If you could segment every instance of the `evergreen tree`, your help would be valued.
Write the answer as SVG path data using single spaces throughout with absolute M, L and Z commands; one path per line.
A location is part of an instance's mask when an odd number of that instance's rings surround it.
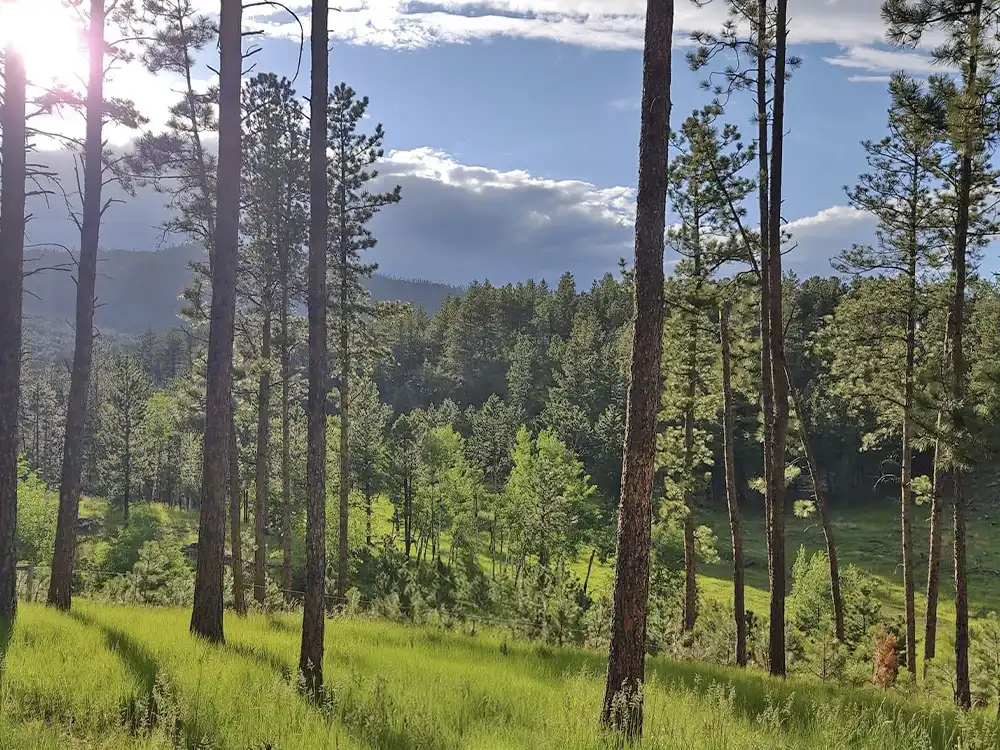
M 102 408 L 102 430 L 99 436 L 103 461 L 102 477 L 105 489 L 114 502 L 120 505 L 125 521 L 129 519 L 130 505 L 141 474 L 145 456 L 145 450 L 143 430 L 150 398 L 151 384 L 138 359 L 131 354 L 119 354 L 112 359 L 108 367 L 106 388 L 107 396 Z
M 954 218 L 950 277 L 951 295 L 948 313 L 948 340 L 950 355 L 950 379 L 948 456 L 950 487 L 952 497 L 956 618 L 955 641 L 956 684 L 955 700 L 962 709 L 971 707 L 966 541 L 966 502 L 962 474 L 967 468 L 969 430 L 966 418 L 967 363 L 964 346 L 967 280 L 977 236 L 971 229 L 975 219 L 975 207 L 996 187 L 992 174 L 985 185 L 977 176 L 994 148 L 997 135 L 995 97 L 1000 81 L 1000 51 L 995 42 L 1000 22 L 1000 4 L 994 0 L 886 0 L 881 11 L 888 24 L 887 38 L 897 45 L 916 45 L 928 34 L 943 39 L 933 51 L 934 59 L 960 69 L 962 80 L 948 99 L 948 134 L 955 152 L 953 194 Z
M 350 433 L 350 387 L 359 354 L 354 346 L 361 329 L 372 315 L 372 307 L 362 281 L 370 277 L 378 265 L 363 261 L 363 253 L 375 246 L 376 241 L 368 226 L 371 220 L 381 208 L 399 202 L 401 195 L 400 187 L 385 193 L 370 193 L 366 186 L 379 174 L 372 166 L 383 155 L 382 144 L 384 133 L 381 125 L 377 125 L 371 135 L 358 131 L 368 107 L 368 97 L 358 98 L 353 89 L 342 83 L 335 87 L 329 98 L 327 146 L 331 154 L 329 165 L 330 200 L 329 205 L 330 307 L 334 317 L 336 334 L 335 350 L 338 364 L 337 386 L 339 397 L 340 439 L 340 489 L 337 593 L 338 601 L 343 601 L 348 585 L 348 529 L 349 495 L 351 484 L 349 455 Z
M 848 192 L 852 206 L 878 217 L 877 247 L 857 246 L 834 261 L 834 266 L 845 273 L 880 276 L 877 282 L 857 284 L 837 311 L 837 325 L 831 328 L 840 338 L 833 345 L 832 373 L 843 384 L 845 398 L 858 401 L 877 416 L 880 434 L 872 435 L 870 443 L 897 433 L 901 438 L 900 453 L 901 524 L 907 669 L 916 674 L 916 624 L 910 515 L 914 500 L 912 464 L 914 445 L 921 438 L 918 425 L 932 423 L 927 414 L 917 414 L 927 398 L 918 393 L 919 370 L 927 365 L 927 317 L 933 300 L 928 298 L 925 285 L 933 280 L 941 264 L 939 179 L 942 157 L 934 126 L 936 103 L 914 80 L 898 73 L 890 82 L 889 134 L 881 140 L 863 142 L 871 172 L 862 175 L 857 186 Z
M 648 0 L 644 49 L 634 276 L 634 316 L 624 444 L 623 479 L 619 517 L 609 656 L 601 718 L 603 725 L 615 727 L 629 738 L 642 735 L 642 708 L 640 686 L 644 679 L 649 583 L 649 559 L 655 444 L 655 424 L 658 407 L 663 324 L 663 257 L 666 210 L 667 143 L 670 115 L 670 64 L 674 8 L 672 0 Z

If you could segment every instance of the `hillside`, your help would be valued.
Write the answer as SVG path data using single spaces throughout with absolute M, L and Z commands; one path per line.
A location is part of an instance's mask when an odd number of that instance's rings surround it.
M 97 285 L 98 307 L 95 314 L 96 326 L 106 335 L 115 332 L 134 335 L 149 329 L 164 331 L 176 325 L 176 314 L 180 307 L 178 297 L 190 278 L 189 261 L 204 260 L 204 253 L 192 244 L 150 252 L 114 251 L 101 253 Z M 35 329 L 46 329 L 55 334 L 68 329 L 68 323 L 74 319 L 76 289 L 72 273 L 60 270 L 51 270 L 30 275 L 26 280 L 25 314 Z M 462 292 L 459 288 L 431 282 L 405 280 L 376 275 L 367 284 L 375 301 L 403 301 L 422 307 L 432 314 L 447 296 Z M 64 265 L 69 259 L 66 252 L 52 250 L 32 255 L 27 270 Z
M 512 642 L 499 630 L 453 630 L 438 624 L 416 626 L 349 618 L 337 618 L 328 623 L 324 670 L 329 691 L 322 706 L 311 705 L 295 688 L 299 622 L 293 614 L 253 615 L 245 619 L 227 618 L 227 643 L 216 646 L 189 635 L 187 610 L 103 606 L 83 602 L 67 615 L 36 605 L 24 605 L 7 648 L 0 731 L 0 747 L 33 750 L 64 748 L 203 748 L 207 750 L 366 748 L 441 750 L 504 748 L 599 748 L 612 746 L 596 731 L 602 686 L 603 656 L 598 653 L 558 647 L 544 648 Z M 952 747 L 956 738 L 956 719 L 949 709 L 923 700 L 869 691 L 840 691 L 813 682 L 769 680 L 757 673 L 683 664 L 655 657 L 649 662 L 644 747 L 687 750 L 810 748 L 896 749 Z M 996 731 L 964 722 L 965 747 L 995 747 Z

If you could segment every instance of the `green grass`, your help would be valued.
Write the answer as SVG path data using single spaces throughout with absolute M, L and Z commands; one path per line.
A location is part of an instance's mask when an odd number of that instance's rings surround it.
M 0 696 L 0 747 L 21 750 L 48 748 L 206 748 L 241 750 L 369 747 L 432 750 L 458 748 L 600 748 L 614 746 L 596 729 L 603 684 L 602 654 L 506 642 L 502 634 L 481 631 L 476 634 L 366 620 L 339 619 L 328 621 L 325 669 L 329 703 L 319 708 L 300 696 L 294 679 L 299 643 L 298 619 L 292 615 L 227 616 L 227 644 L 214 646 L 188 635 L 188 611 L 101 606 L 80 601 L 69 615 L 34 605 L 23 605 L 7 650 Z M 956 746 L 956 717 L 948 708 L 892 693 L 839 691 L 817 683 L 769 680 L 763 674 L 651 660 L 646 691 L 646 748 L 850 748 L 886 750 Z M 963 719 L 980 747 L 995 747 L 1000 735 Z

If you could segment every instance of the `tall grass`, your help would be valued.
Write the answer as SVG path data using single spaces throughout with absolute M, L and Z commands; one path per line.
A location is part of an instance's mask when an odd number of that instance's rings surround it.
M 412 627 L 380 621 L 338 619 L 329 621 L 325 670 L 328 694 L 319 706 L 302 698 L 295 677 L 300 635 L 296 616 L 264 615 L 227 619 L 227 644 L 214 646 L 188 635 L 188 612 L 168 609 L 112 607 L 79 601 L 70 615 L 31 605 L 23 606 L 7 650 L 0 689 L 0 750 L 64 748 L 203 748 L 241 750 L 371 747 L 430 750 L 514 748 L 613 748 L 615 738 L 601 735 L 595 724 L 603 689 L 603 664 L 599 654 L 509 642 L 498 632 L 467 634 L 434 627 Z M 946 707 L 873 692 L 848 692 L 812 683 L 772 681 L 760 674 L 651 660 L 647 686 L 645 747 L 696 749 L 858 748 L 876 750 L 996 747 L 1000 741 L 996 726 L 982 719 L 959 719 Z

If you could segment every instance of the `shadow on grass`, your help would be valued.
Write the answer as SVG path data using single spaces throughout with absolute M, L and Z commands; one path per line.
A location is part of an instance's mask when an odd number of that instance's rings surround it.
M 285 633 L 293 633 L 298 632 L 296 628 L 291 625 L 283 619 L 272 613 L 268 613 L 266 616 L 266 623 L 269 629 L 275 630 Z
M 142 693 L 138 698 L 132 697 L 123 710 L 123 723 L 134 735 L 148 734 L 157 728 L 169 735 L 175 744 L 182 738 L 186 738 L 188 744 L 209 741 L 211 747 L 218 746 L 217 737 L 200 720 L 182 717 L 168 677 L 151 652 L 129 634 L 108 625 L 87 614 L 74 610 L 65 614 L 81 624 L 100 632 L 108 649 L 119 655 L 126 668 L 138 679 L 142 686 Z
M 376 699 L 372 701 L 361 700 L 347 692 L 326 692 L 318 700 L 299 689 L 300 698 L 312 708 L 321 713 L 327 722 L 338 721 L 348 733 L 367 746 L 397 750 L 434 750 L 440 746 L 431 735 L 419 737 L 410 736 L 406 720 L 402 721 L 402 726 L 393 726 L 394 714 L 390 706 Z M 296 670 L 280 655 L 266 648 L 236 641 L 228 641 L 224 644 L 218 644 L 219 648 L 234 655 L 251 659 L 272 670 L 287 682 L 296 678 Z M 376 693 L 380 692 L 376 686 Z

